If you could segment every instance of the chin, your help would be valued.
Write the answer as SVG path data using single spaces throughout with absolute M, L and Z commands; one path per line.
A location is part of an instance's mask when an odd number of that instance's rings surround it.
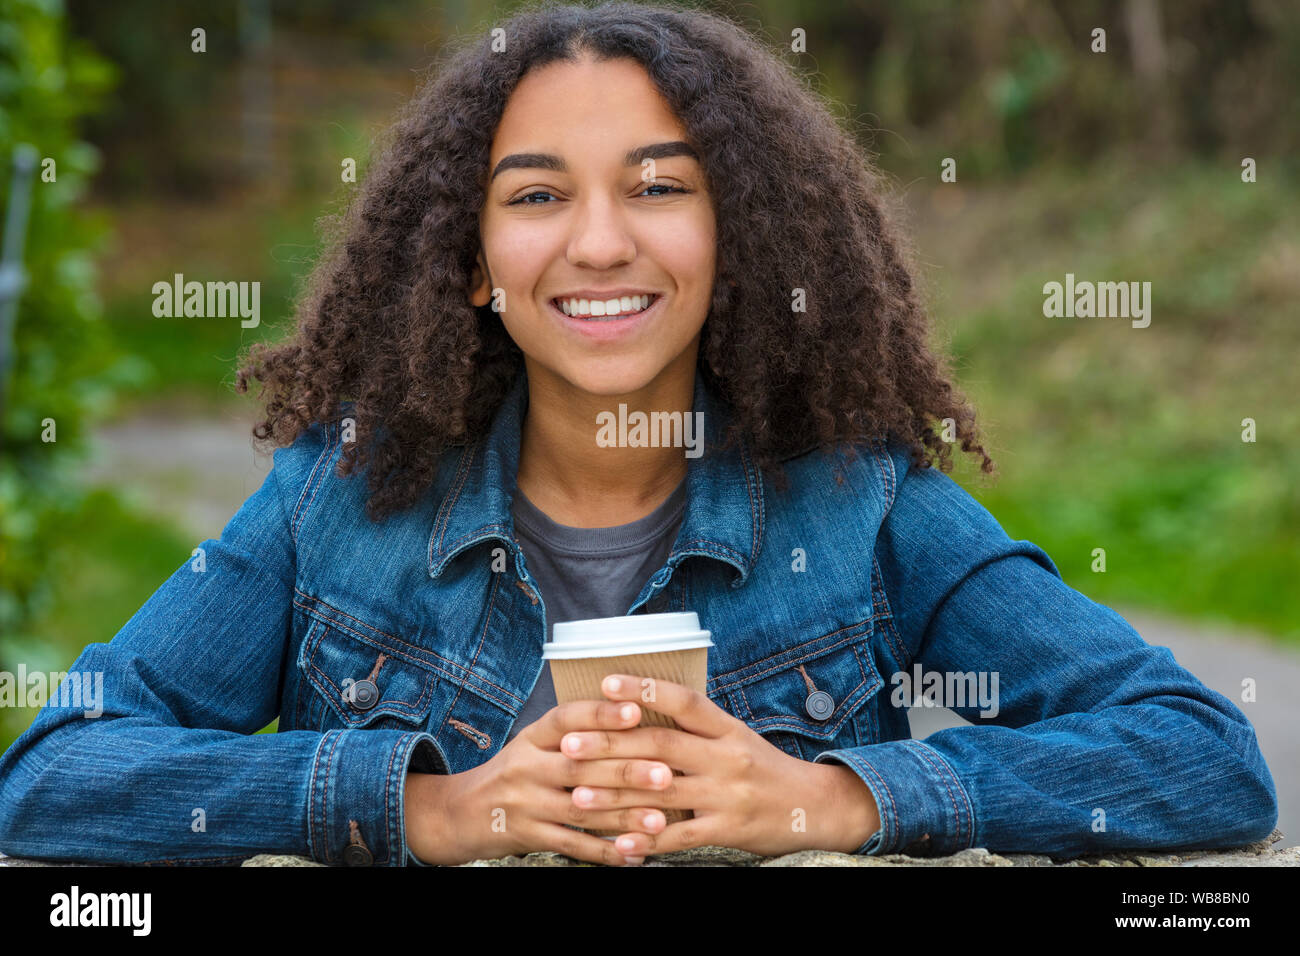
M 565 376 L 574 387 L 593 395 L 606 396 L 617 396 L 638 390 L 653 381 L 659 370 L 646 367 L 643 363 L 630 364 L 617 362 L 606 362 L 598 369 L 590 366 L 573 370 L 573 374 Z

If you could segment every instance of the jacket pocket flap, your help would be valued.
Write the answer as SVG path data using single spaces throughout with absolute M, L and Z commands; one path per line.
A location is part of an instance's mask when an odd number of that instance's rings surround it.
M 382 718 L 394 718 L 413 725 L 423 725 L 427 721 L 433 700 L 436 677 L 433 671 L 402 651 L 401 647 L 351 632 L 340 624 L 317 619 L 313 620 L 302 646 L 298 665 L 304 676 L 347 728 L 365 727 Z
M 884 683 L 877 670 L 871 648 L 874 618 L 820 636 L 712 679 L 710 693 L 725 695 L 732 712 L 760 734 L 791 732 L 822 742 L 835 739 L 858 710 L 878 692 Z

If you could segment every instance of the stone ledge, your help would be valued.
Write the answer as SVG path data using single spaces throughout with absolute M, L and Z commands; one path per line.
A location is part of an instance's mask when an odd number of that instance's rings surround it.
M 643 866 L 756 866 L 789 867 L 824 866 L 849 867 L 939 866 L 1060 867 L 1162 867 L 1300 866 L 1300 847 L 1272 848 L 1284 835 L 1277 828 L 1267 839 L 1238 848 L 1164 853 L 1148 850 L 1125 852 L 1057 861 L 1047 855 L 1025 854 L 995 854 L 983 848 L 968 849 L 952 855 L 936 857 L 913 857 L 901 854 L 877 856 L 854 855 L 830 851 L 809 850 L 768 858 L 732 848 L 713 846 L 689 849 L 647 858 Z M 534 852 L 522 857 L 510 856 L 498 859 L 477 860 L 461 865 L 474 867 L 497 866 L 594 866 L 553 852 Z M 302 856 L 261 854 L 244 861 L 241 866 L 323 866 Z M 0 856 L 0 866 L 73 866 L 94 864 L 55 863 Z

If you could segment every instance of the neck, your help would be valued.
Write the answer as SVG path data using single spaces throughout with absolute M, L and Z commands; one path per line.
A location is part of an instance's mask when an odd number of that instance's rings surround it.
M 520 462 L 516 482 L 528 499 L 557 523 L 578 527 L 609 527 L 632 522 L 653 512 L 673 492 L 688 473 L 684 447 L 602 447 L 597 444 L 598 414 L 611 412 L 617 419 L 619 403 L 627 405 L 627 412 L 680 412 L 684 418 L 692 412 L 694 385 L 693 365 L 690 376 L 661 376 L 640 389 L 617 395 L 597 395 L 579 390 L 557 376 L 534 376 L 530 368 L 528 408 L 521 432 Z

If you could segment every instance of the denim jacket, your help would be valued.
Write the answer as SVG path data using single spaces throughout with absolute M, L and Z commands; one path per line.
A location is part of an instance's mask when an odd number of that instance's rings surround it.
M 726 407 L 696 375 L 694 410 L 704 412 L 705 454 L 688 458 L 686 511 L 671 552 L 626 613 L 693 610 L 712 635 L 706 690 L 710 699 L 792 757 L 849 766 L 876 798 L 881 827 L 857 853 L 947 854 L 971 847 L 1073 856 L 1122 848 L 1234 846 L 1268 836 L 1278 819 L 1275 787 L 1249 722 L 1235 705 L 1179 666 L 1168 648 L 1148 645 L 1122 617 L 1066 585 L 1048 555 L 1029 541 L 1011 540 L 991 514 L 940 470 L 912 467 L 903 449 L 879 439 L 859 443 L 857 458 L 815 449 L 784 462 L 792 486 L 780 493 L 758 471 L 745 444 L 719 451 Z M 49 701 L 0 761 L 0 850 L 15 856 L 139 863 L 232 863 L 260 852 L 300 854 L 328 864 L 409 865 L 403 802 L 406 771 L 457 773 L 479 765 L 499 751 L 541 671 L 547 611 L 515 539 L 510 507 L 528 382 L 522 371 L 485 437 L 442 456 L 433 487 L 416 505 L 377 524 L 364 517 L 365 479 L 334 474 L 345 436 L 337 423 L 317 424 L 275 455 L 272 472 L 214 540 L 204 541 L 108 643 L 89 644 L 69 672 L 103 672 L 102 716 Z M 911 740 L 907 706 L 926 694 L 974 723 Z M 996 702 L 938 697 L 931 673 L 958 689 L 964 674 L 997 689 Z M 277 733 L 255 734 L 278 716 Z

